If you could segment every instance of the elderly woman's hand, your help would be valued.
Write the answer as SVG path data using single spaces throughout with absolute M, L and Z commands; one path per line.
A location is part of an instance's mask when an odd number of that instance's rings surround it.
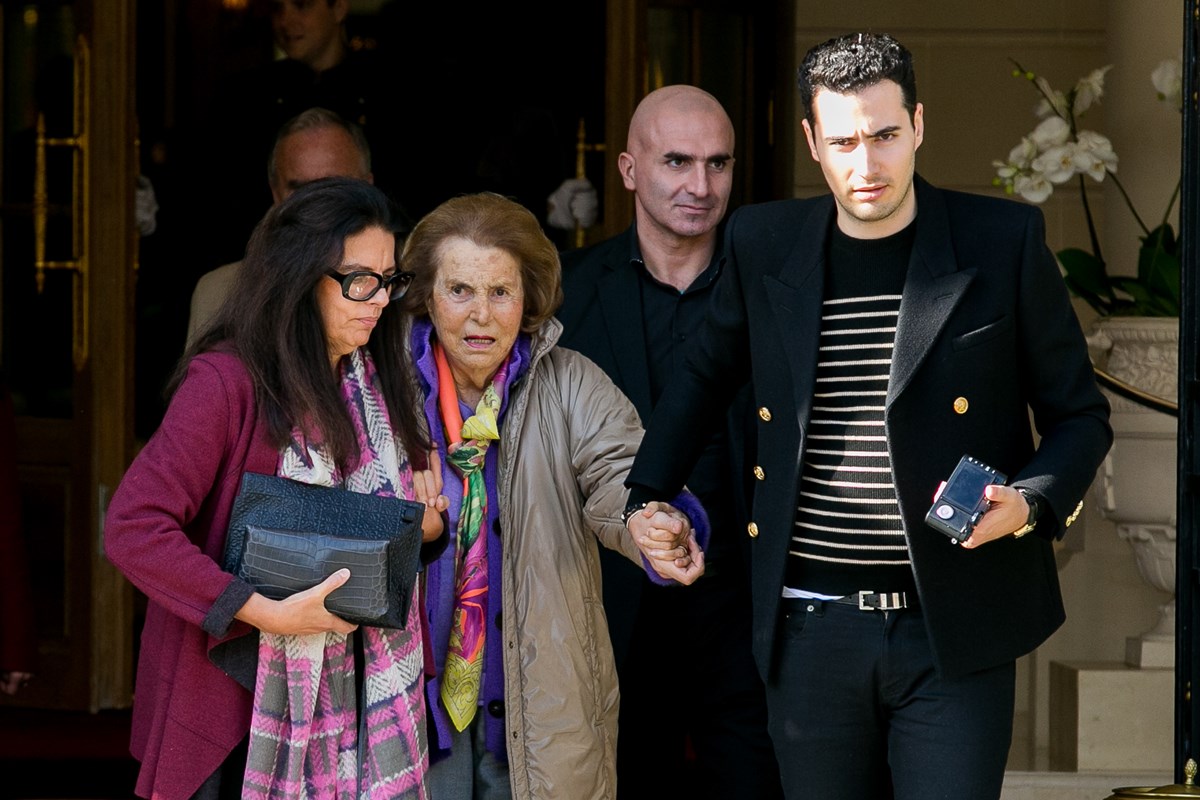
M 414 499 L 427 505 L 422 524 L 422 542 L 427 543 L 437 540 L 441 535 L 444 529 L 443 513 L 448 509 L 449 502 L 448 497 L 441 493 L 443 486 L 440 458 L 436 450 L 430 450 L 428 457 L 428 468 L 424 470 L 413 470 L 414 488 Z
M 683 558 L 675 559 L 666 571 L 658 571 L 661 576 L 673 579 L 678 583 L 686 585 L 690 584 L 703 575 L 705 569 L 704 562 L 705 556 L 694 534 L 690 533 L 686 541 L 687 555 Z
M 690 533 L 684 543 L 669 552 L 682 555 L 668 556 L 656 559 L 647 556 L 648 561 L 657 574 L 663 578 L 675 581 L 680 584 L 689 585 L 704 574 L 704 553 L 694 535 Z

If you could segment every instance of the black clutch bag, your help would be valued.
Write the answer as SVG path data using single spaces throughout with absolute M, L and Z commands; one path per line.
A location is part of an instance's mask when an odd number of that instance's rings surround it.
M 327 610 L 352 623 L 375 627 L 404 628 L 418 570 L 422 536 L 421 525 L 425 508 L 423 503 L 308 484 L 275 476 L 246 472 L 232 510 L 224 557 L 224 568 L 254 586 L 262 595 L 279 600 L 314 586 L 342 567 L 350 569 L 350 579 L 325 598 Z

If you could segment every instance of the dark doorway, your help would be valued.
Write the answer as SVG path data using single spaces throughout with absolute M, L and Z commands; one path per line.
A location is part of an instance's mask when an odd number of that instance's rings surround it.
M 415 220 L 449 196 L 489 189 L 515 198 L 544 220 L 548 194 L 574 173 L 576 132 L 581 118 L 591 130 L 603 131 L 606 3 L 600 0 L 544 5 L 482 3 L 412 3 L 385 0 L 351 3 L 345 26 L 355 70 L 353 80 L 337 91 L 335 110 L 363 125 L 371 146 L 375 181 Z M 139 3 L 138 89 L 143 171 L 153 185 L 159 208 L 155 233 L 143 239 L 138 291 L 138 435 L 148 437 L 166 408 L 160 391 L 183 347 L 191 289 L 202 273 L 241 258 L 250 230 L 271 203 L 265 164 L 277 126 L 303 109 L 290 93 L 292 77 L 275 62 L 268 1 Z

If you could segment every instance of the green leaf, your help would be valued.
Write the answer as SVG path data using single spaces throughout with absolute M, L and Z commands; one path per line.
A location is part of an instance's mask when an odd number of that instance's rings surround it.
M 1064 279 L 1069 290 L 1086 302 L 1101 315 L 1112 314 L 1117 300 L 1103 262 L 1092 254 L 1079 248 L 1068 248 L 1057 252 L 1057 257 L 1065 272 Z
M 1164 224 L 1144 237 L 1138 255 L 1138 278 L 1147 295 L 1145 303 L 1148 315 L 1178 316 L 1181 299 L 1181 265 L 1178 242 L 1170 225 Z

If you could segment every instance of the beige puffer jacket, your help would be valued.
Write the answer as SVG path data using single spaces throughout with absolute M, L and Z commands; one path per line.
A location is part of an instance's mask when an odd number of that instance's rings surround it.
M 641 563 L 640 554 L 620 520 L 628 493 L 623 484 L 643 433 L 636 410 L 600 368 L 579 353 L 555 347 L 562 326 L 552 318 L 534 337 L 531 368 L 513 391 L 502 428 L 499 458 L 499 515 L 504 533 L 502 619 L 505 676 L 506 731 L 513 796 L 519 800 L 583 800 L 616 797 L 615 759 L 619 691 L 602 600 L 597 540 Z

